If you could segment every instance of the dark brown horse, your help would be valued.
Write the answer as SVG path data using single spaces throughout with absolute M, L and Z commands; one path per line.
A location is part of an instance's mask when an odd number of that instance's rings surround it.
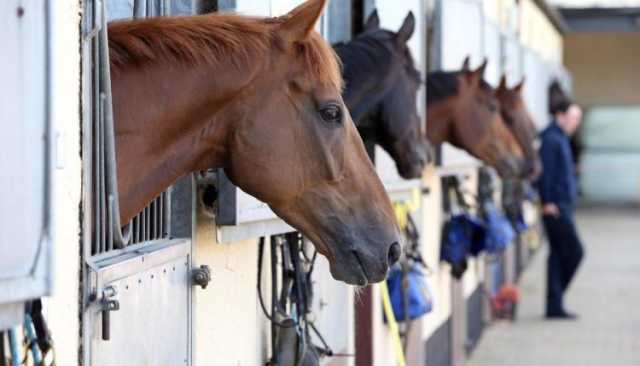
M 415 18 L 412 12 L 408 14 L 398 32 L 381 29 L 377 10 L 367 20 L 364 32 L 348 43 L 333 46 L 343 63 L 343 74 L 346 84 L 343 96 L 361 135 L 367 146 L 377 144 L 387 151 L 395 161 L 398 171 L 404 179 L 420 178 L 427 162 L 427 148 L 417 109 L 417 94 L 421 84 L 421 74 L 415 67 L 414 61 L 407 43 L 415 31 Z
M 428 74 L 427 83 L 428 90 L 427 105 L 427 137 L 432 144 L 440 144 L 444 142 L 448 142 L 457 147 L 465 150 L 475 157 L 494 167 L 502 177 L 516 177 L 521 175 L 524 169 L 522 149 L 507 127 L 501 116 L 499 104 L 494 91 L 483 79 L 486 62 L 476 70 L 470 71 L 466 69 L 467 61 L 462 71 L 456 72 L 436 72 Z
M 527 108 L 522 96 L 522 92 L 525 80 L 524 79 L 513 88 L 508 89 L 506 79 L 504 75 L 496 92 L 496 96 L 499 102 L 503 120 L 518 142 L 523 152 L 525 161 L 524 175 L 522 178 L 532 181 L 536 179 L 541 172 L 542 167 L 538 153 L 535 144 L 537 137 L 537 132 L 536 127 Z
M 236 185 L 269 205 L 275 213 L 312 240 L 318 250 L 329 259 L 333 277 L 351 284 L 363 285 L 385 279 L 389 264 L 398 260 L 401 250 L 391 203 L 366 153 L 364 146 L 341 96 L 342 80 L 337 59 L 331 48 L 314 29 L 327 0 L 309 0 L 283 17 L 266 19 L 217 14 L 202 16 L 152 19 L 114 23 L 109 28 L 121 222 L 127 222 L 152 199 L 182 176 L 194 171 L 221 167 Z

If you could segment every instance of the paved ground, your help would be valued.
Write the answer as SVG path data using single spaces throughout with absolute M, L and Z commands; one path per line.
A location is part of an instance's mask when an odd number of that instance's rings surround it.
M 546 250 L 538 254 L 523 277 L 520 285 L 523 292 L 518 321 L 514 324 L 500 323 L 489 327 L 467 366 L 640 366 L 640 209 L 598 209 L 590 208 L 580 210 L 578 216 L 579 227 L 586 249 L 586 258 L 569 292 L 566 303 L 567 308 L 580 314 L 580 319 L 574 322 L 560 321 L 545 321 L 542 317 L 546 259 Z

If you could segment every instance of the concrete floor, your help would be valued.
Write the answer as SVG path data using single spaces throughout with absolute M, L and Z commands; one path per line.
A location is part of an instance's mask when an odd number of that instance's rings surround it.
M 524 275 L 520 284 L 523 296 L 516 323 L 498 323 L 488 327 L 478 347 L 465 366 L 610 366 L 640 366 L 640 209 L 589 208 L 578 211 L 578 225 L 586 250 L 586 257 L 569 291 L 565 302 L 568 309 L 581 315 L 578 321 L 546 321 L 542 318 L 546 275 L 546 249 L 538 253 Z

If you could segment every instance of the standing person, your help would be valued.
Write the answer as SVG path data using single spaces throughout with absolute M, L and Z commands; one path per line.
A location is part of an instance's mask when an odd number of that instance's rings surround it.
M 574 319 L 578 316 L 567 311 L 564 306 L 563 297 L 575 274 L 584 255 L 583 247 L 577 233 L 574 218 L 574 208 L 577 195 L 575 169 L 570 142 L 570 136 L 574 134 L 581 122 L 582 114 L 581 108 L 567 98 L 563 100 L 557 100 L 549 106 L 554 119 L 541 135 L 541 141 L 540 154 L 543 165 L 543 172 L 538 182 L 538 186 L 543 206 L 543 220 L 550 247 L 547 271 L 547 284 L 546 315 L 547 319 Z

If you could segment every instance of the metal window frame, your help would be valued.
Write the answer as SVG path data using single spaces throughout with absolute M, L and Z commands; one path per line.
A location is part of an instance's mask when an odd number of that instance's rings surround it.
M 106 26 L 106 0 L 85 0 L 81 23 L 82 59 L 82 141 L 83 184 L 82 193 L 82 305 L 82 341 L 83 345 L 82 364 L 92 365 L 92 355 L 93 327 L 97 313 L 94 295 L 101 292 L 115 268 L 126 268 L 133 258 L 169 258 L 186 257 L 189 268 L 193 268 L 193 243 L 191 239 L 195 230 L 194 180 L 191 175 L 180 180 L 146 207 L 138 216 L 131 221 L 123 234 L 120 229 L 119 216 L 118 201 L 115 156 L 115 143 L 110 96 L 110 84 Z M 103 210 L 110 210 L 110 221 L 101 223 L 112 232 L 108 235 L 104 250 L 94 251 L 95 230 L 92 226 L 97 213 L 94 209 L 97 200 L 92 193 L 95 174 L 102 177 L 100 191 L 108 195 L 109 206 L 97 206 Z M 168 0 L 132 0 L 133 17 L 172 15 L 176 4 Z M 194 320 L 193 297 L 189 284 L 188 316 L 185 320 L 188 324 L 188 365 L 192 364 L 194 357 Z M 102 141 L 106 146 L 98 160 L 99 164 L 94 162 L 94 147 L 96 140 Z M 93 132 L 93 123 L 105 122 L 104 136 L 96 139 Z M 195 14 L 196 0 L 184 0 L 190 4 L 191 11 Z M 156 218 L 158 224 L 151 230 L 151 218 Z M 93 95 L 101 95 L 99 102 Z M 99 36 L 101 42 L 94 42 Z M 147 9 L 152 9 L 146 14 Z

